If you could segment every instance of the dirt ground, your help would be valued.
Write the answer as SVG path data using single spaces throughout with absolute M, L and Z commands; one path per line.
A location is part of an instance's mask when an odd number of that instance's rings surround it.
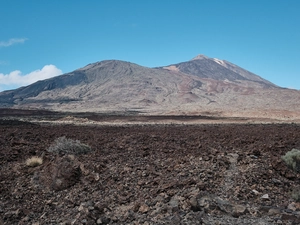
M 82 125 L 39 123 L 33 123 L 16 120 L 17 119 L 0 119 L 0 224 L 181 224 L 300 224 L 300 203 L 295 200 L 295 193 L 300 195 L 300 174 L 291 170 L 283 163 L 281 156 L 294 148 L 300 149 L 300 124 L 210 124 L 188 125 L 173 124 L 139 125 Z M 77 155 L 57 155 L 46 151 L 55 139 L 64 136 L 89 145 L 93 150 L 87 154 Z M 43 163 L 35 167 L 26 166 L 25 160 L 33 156 L 43 157 Z

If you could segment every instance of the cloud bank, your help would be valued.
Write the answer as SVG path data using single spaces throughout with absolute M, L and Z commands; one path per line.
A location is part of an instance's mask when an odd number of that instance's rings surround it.
M 26 38 L 12 38 L 7 41 L 0 41 L 0 47 L 7 47 L 11 46 L 15 44 L 23 43 L 27 40 L 29 39 Z
M 62 71 L 59 69 L 54 65 L 45 65 L 42 69 L 36 70 L 27 74 L 23 75 L 21 71 L 17 70 L 13 71 L 8 74 L 4 74 L 0 73 L 0 91 L 2 91 L 5 89 L 18 88 L 16 87 L 25 86 L 31 84 L 39 80 L 42 80 L 50 78 L 62 74 Z

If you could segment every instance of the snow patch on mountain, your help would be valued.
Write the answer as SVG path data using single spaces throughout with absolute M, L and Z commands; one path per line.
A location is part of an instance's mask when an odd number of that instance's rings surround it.
M 213 62 L 214 61 L 219 64 L 223 66 L 225 65 L 225 62 L 222 60 L 215 58 L 213 58 Z

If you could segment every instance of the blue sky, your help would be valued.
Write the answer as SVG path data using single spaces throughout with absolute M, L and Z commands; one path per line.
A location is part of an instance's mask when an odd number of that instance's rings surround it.
M 40 79 L 44 79 L 64 73 L 70 72 L 87 64 L 108 59 L 117 59 L 133 62 L 143 66 L 153 67 L 162 66 L 189 60 L 199 54 L 214 58 L 224 59 L 240 66 L 280 86 L 285 87 L 300 89 L 300 0 L 209 0 L 163 0 L 159 1 L 147 0 L 44 0 L 0 0 L 0 91 L 26 85 Z

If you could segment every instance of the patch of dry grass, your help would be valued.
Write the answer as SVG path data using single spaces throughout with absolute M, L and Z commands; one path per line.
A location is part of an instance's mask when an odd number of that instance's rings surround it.
M 26 163 L 27 166 L 31 167 L 35 167 L 41 165 L 43 163 L 43 159 L 40 157 L 34 156 L 32 157 L 27 159 L 25 163 Z

